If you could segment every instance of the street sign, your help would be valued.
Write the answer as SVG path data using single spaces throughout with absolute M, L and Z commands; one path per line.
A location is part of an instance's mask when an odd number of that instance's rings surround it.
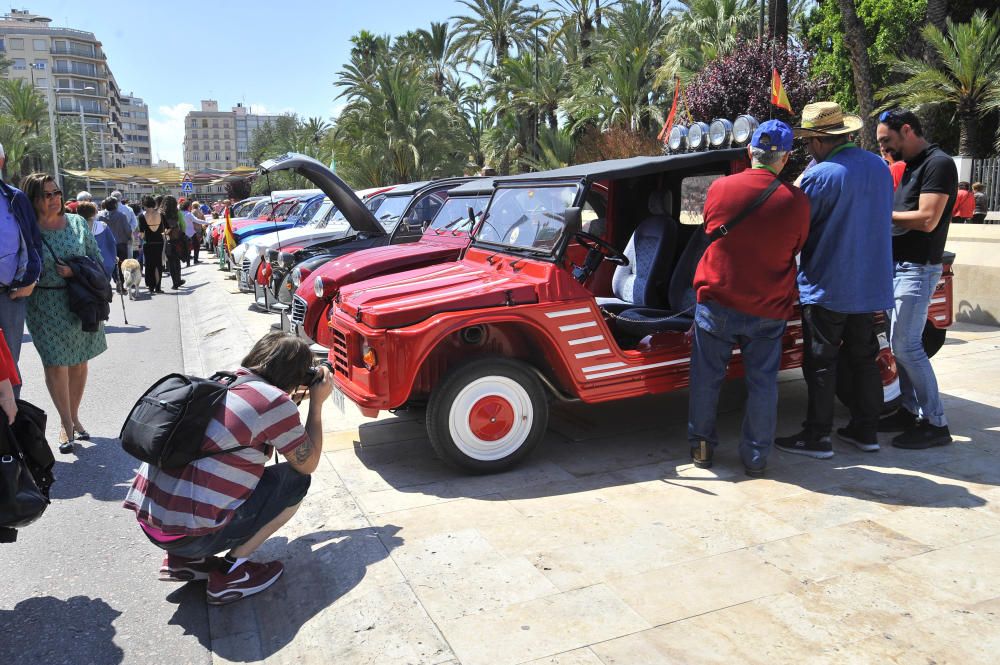
M 194 187 L 192 181 L 183 181 L 181 184 L 181 191 L 184 193 L 194 193 Z

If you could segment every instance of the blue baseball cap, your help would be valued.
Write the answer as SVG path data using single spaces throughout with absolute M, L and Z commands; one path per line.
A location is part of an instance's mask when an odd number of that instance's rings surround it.
M 753 134 L 750 144 L 753 147 L 768 151 L 791 151 L 793 147 L 793 130 L 789 125 L 779 120 L 769 120 L 762 123 Z

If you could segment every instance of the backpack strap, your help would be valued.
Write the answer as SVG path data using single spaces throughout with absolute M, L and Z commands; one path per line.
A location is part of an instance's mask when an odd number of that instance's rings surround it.
M 726 224 L 721 225 L 714 230 L 709 235 L 709 244 L 726 235 L 736 226 L 741 222 L 753 211 L 762 205 L 776 190 L 780 186 L 781 182 L 776 176 L 769 186 L 748 206 Z

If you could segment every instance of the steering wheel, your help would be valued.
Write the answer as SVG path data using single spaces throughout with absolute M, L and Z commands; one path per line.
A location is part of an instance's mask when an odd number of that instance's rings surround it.
M 590 252 L 596 252 L 603 259 L 620 266 L 628 266 L 630 262 L 627 256 L 622 252 L 603 239 L 587 232 L 578 230 L 575 234 L 575 239 Z

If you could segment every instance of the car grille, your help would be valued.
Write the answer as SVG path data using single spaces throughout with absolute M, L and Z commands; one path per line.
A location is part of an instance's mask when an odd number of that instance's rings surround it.
M 330 351 L 329 358 L 333 365 L 334 371 L 344 376 L 348 376 L 348 355 L 346 337 L 344 333 L 337 329 L 333 329 L 332 344 Z
M 248 258 L 244 258 L 242 262 L 241 267 L 242 271 L 248 274 L 250 270 L 251 266 L 251 260 Z
M 307 302 L 302 298 L 296 295 L 292 299 L 292 304 L 290 318 L 289 316 L 291 322 L 297 325 L 303 325 L 307 308 Z

